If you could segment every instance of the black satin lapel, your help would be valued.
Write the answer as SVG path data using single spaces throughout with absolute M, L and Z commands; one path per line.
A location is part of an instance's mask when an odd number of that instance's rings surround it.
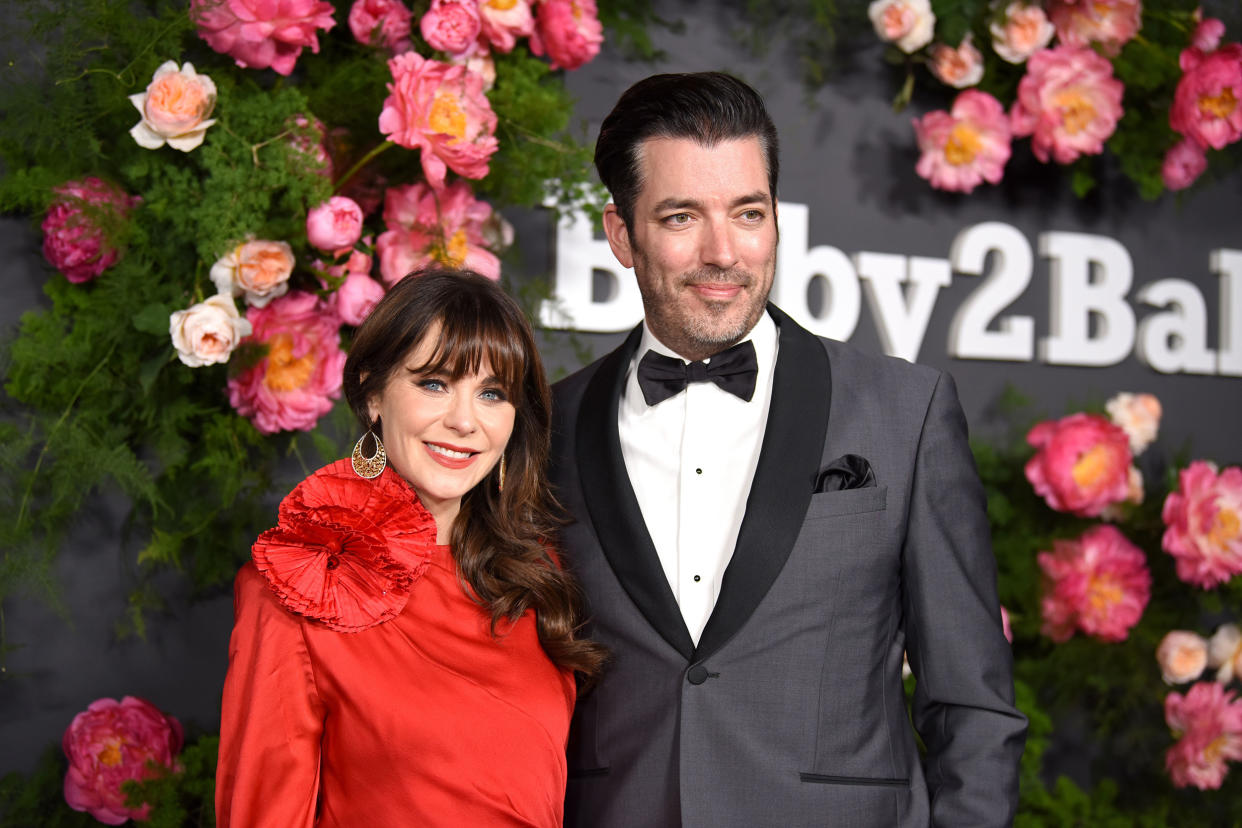
M 716 651 L 743 626 L 771 586 L 784 565 L 801 530 L 823 452 L 831 397 L 830 365 L 822 342 L 772 305 L 768 309 L 779 326 L 779 347 L 770 408 L 760 455 L 735 550 L 723 576 L 721 592 L 694 654 L 696 662 Z
M 575 456 L 584 497 L 597 538 L 610 565 L 627 593 L 655 630 L 689 660 L 695 648 L 647 530 L 624 463 L 617 427 L 617 416 L 627 368 L 641 336 L 641 325 L 621 347 L 605 358 L 584 391 L 576 426 Z

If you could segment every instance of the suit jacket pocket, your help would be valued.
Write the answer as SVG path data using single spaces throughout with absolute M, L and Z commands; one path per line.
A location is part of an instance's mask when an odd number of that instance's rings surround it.
M 808 521 L 822 518 L 884 510 L 886 504 L 887 486 L 843 490 L 812 495 L 805 518 Z
M 908 787 L 910 783 L 909 778 L 889 778 L 844 776 L 830 775 L 801 772 L 799 775 L 802 782 L 809 783 L 861 786 L 899 787 L 904 788 Z

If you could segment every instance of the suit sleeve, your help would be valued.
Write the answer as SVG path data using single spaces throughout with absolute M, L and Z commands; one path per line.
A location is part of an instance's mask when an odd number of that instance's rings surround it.
M 218 828 L 264 826 L 287 828 L 310 828 L 315 821 L 324 708 L 316 690 L 314 670 L 303 632 L 303 621 L 285 609 L 250 562 L 241 569 L 235 583 L 235 620 L 229 648 L 229 666 L 224 685 L 216 796 Z
M 1012 823 L 1018 800 L 1018 767 L 1024 744 L 1026 720 L 1013 704 L 1012 654 L 1002 631 L 985 497 L 968 444 L 966 423 L 952 378 L 942 373 L 931 397 L 919 442 L 911 491 L 908 529 L 903 554 L 903 586 L 907 652 L 916 680 L 912 719 L 927 748 L 926 771 L 934 826 L 1003 826 Z

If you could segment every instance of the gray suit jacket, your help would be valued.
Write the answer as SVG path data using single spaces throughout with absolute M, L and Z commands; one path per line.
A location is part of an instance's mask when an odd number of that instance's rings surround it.
M 566 825 L 596 828 L 647 826 L 1001 826 L 1012 821 L 1026 720 L 1013 705 L 1010 650 L 1001 630 L 984 497 L 968 446 L 965 420 L 949 375 L 815 337 L 770 305 L 781 332 L 771 408 L 743 523 L 716 605 L 697 647 L 690 637 L 644 524 L 623 460 L 617 430 L 618 400 L 640 332 L 637 328 L 620 348 L 556 385 L 552 480 L 575 521 L 562 532 L 563 553 L 586 591 L 592 618 L 590 634 L 613 650 L 613 660 L 599 685 L 579 701 L 570 737 Z M 846 453 L 866 458 L 876 478 L 873 486 L 813 494 L 821 470 Z M 907 713 L 901 676 L 904 650 L 918 679 L 912 719 L 927 749 L 922 757 Z

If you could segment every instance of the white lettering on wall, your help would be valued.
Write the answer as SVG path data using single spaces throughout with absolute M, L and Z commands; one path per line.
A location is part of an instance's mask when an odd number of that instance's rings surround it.
M 950 261 L 955 271 L 970 275 L 983 275 L 988 253 L 994 254 L 993 265 L 981 283 L 961 305 L 950 323 L 948 354 L 959 358 L 1032 361 L 1034 354 L 1034 320 L 1028 316 L 1000 316 L 1001 312 L 1024 293 L 1030 283 L 1033 271 L 1033 253 L 1025 237 L 1013 227 L 997 222 L 986 222 L 964 229 L 954 240 L 950 249 Z M 997 330 L 991 330 L 992 322 L 998 319 Z
M 809 207 L 786 202 L 779 207 L 780 238 L 772 300 L 810 331 L 839 340 L 849 340 L 861 319 L 863 293 L 885 352 L 912 361 L 918 358 L 942 288 L 949 287 L 954 276 L 979 280 L 953 313 L 945 348 L 952 357 L 963 359 L 1030 361 L 1036 358 L 1036 319 L 1005 311 L 1038 284 L 1032 247 L 1020 230 L 1000 222 L 983 222 L 963 229 L 951 242 L 948 259 L 859 250 L 852 258 L 834 246 L 809 244 Z M 1219 284 L 1219 349 L 1213 350 L 1208 340 L 1209 298 L 1190 280 L 1165 278 L 1138 287 L 1130 296 L 1135 270 L 1129 253 L 1117 240 L 1101 235 L 1053 231 L 1039 235 L 1038 250 L 1047 263 L 1049 278 L 1047 334 L 1039 344 L 1038 359 L 1051 365 L 1110 366 L 1132 355 L 1158 372 L 1242 376 L 1242 250 L 1217 249 L 1210 252 L 1209 265 Z M 633 274 L 618 264 L 605 241 L 595 238 L 588 218 L 574 214 L 559 221 L 556 234 L 555 298 L 541 306 L 540 320 L 546 327 L 610 333 L 628 330 L 642 318 L 641 300 Z M 1140 323 L 1135 304 L 1147 310 Z M 817 288 L 824 301 L 812 301 Z
M 1124 298 L 1132 283 L 1132 264 L 1129 254 L 1121 244 L 1110 238 L 1079 233 L 1049 232 L 1040 235 L 1039 242 L 1041 254 L 1050 258 L 1050 335 L 1042 341 L 1041 359 L 1054 365 L 1105 366 L 1120 363 L 1134 346 L 1135 314 Z M 1091 335 L 1091 321 L 1096 322 L 1096 333 Z

